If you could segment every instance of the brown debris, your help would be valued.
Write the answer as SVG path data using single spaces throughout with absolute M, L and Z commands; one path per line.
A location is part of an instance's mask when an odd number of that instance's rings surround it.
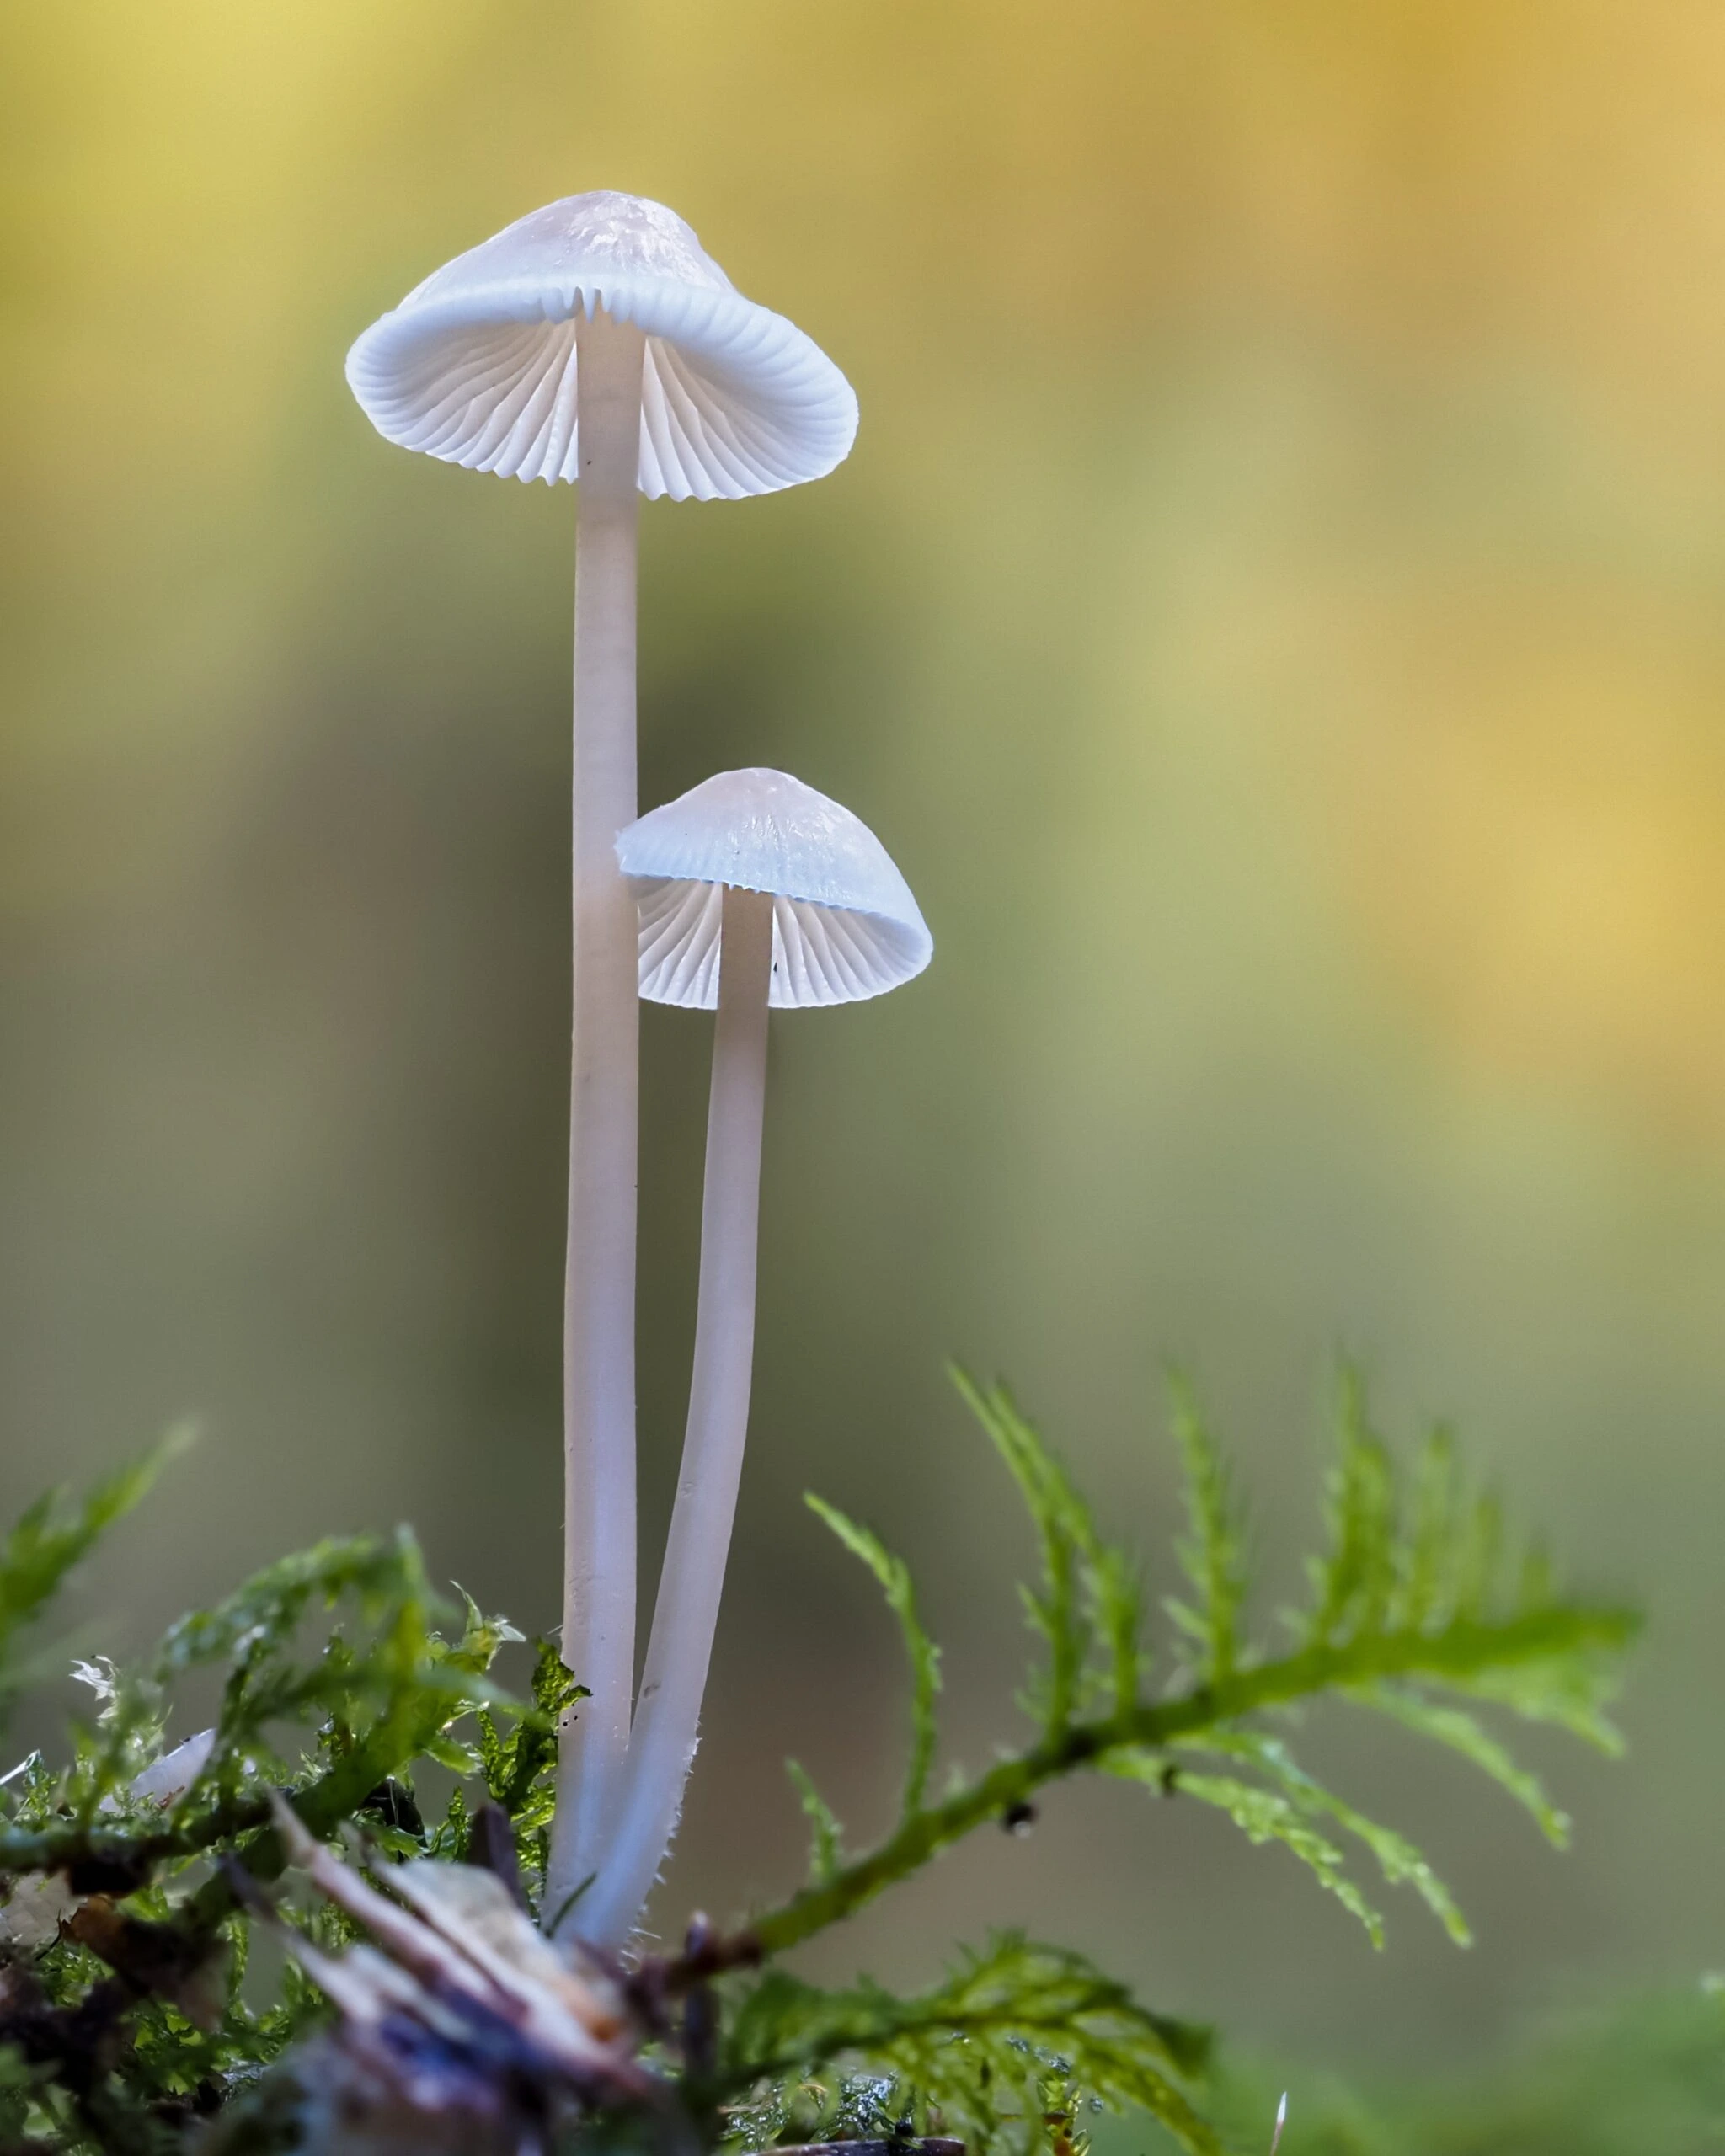
M 296 2063 L 300 2144 L 308 2156 L 524 2156 L 548 2148 L 560 2124 L 609 2105 L 646 2106 L 676 2132 L 679 2117 L 665 2086 L 638 2057 L 648 2031 L 617 1972 L 594 1957 L 547 1941 L 493 1869 L 415 1860 L 387 1868 L 388 1895 L 309 1835 L 283 1801 L 276 1803 L 275 1824 L 286 1854 L 326 1898 L 365 1928 L 371 1941 L 330 1956 L 290 1929 L 288 1947 L 339 2011 L 336 2025 Z
M 136 1996 L 159 1995 L 178 2008 L 199 2028 L 211 2029 L 220 2017 L 224 1999 L 221 1946 L 209 1939 L 197 1939 L 172 1926 L 148 1922 L 123 1913 L 106 1897 L 93 1897 L 63 1921 L 61 1934 L 92 1951 L 120 1977 Z

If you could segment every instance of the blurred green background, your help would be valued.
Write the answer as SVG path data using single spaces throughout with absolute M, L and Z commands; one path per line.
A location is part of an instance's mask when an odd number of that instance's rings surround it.
M 88 1623 L 120 1644 L 296 1540 L 412 1515 L 439 1569 L 533 1628 L 554 1619 L 566 990 L 567 726 L 573 495 L 459 472 L 385 446 L 344 391 L 347 343 L 431 267 L 547 199 L 614 185 L 671 203 L 745 291 L 793 316 L 851 375 L 863 426 L 836 476 L 782 498 L 644 512 L 643 805 L 729 765 L 782 763 L 861 813 L 904 867 L 937 937 L 931 973 L 883 1004 L 776 1020 L 756 1412 L 730 1592 L 671 1913 L 784 1888 L 801 1867 L 801 1828 L 778 1763 L 794 1750 L 862 1833 L 883 1821 L 897 1773 L 900 1673 L 871 1592 L 799 1506 L 813 1482 L 912 1556 L 946 1658 L 953 1750 L 974 1764 L 1012 1726 L 1020 1529 L 940 1375 L 948 1352 L 1009 1375 L 1091 1484 L 1165 1565 L 1172 1490 L 1157 1393 L 1166 1357 L 1187 1364 L 1244 1465 L 1274 1604 L 1311 1534 L 1324 1398 L 1338 1349 L 1361 1355 L 1394 1431 L 1450 1414 L 1590 1583 L 1644 1590 L 1654 1621 L 1626 1710 L 1627 1765 L 1544 1754 L 1578 1825 L 1567 1860 L 1462 1769 L 1338 1725 L 1316 1752 L 1426 1843 L 1477 1922 L 1470 1956 L 1398 1900 L 1383 1960 L 1284 1856 L 1120 1788 L 1063 1793 L 1028 1843 L 991 1837 L 870 1914 L 812 1966 L 925 1976 L 948 1941 L 1009 1920 L 1087 1945 L 1165 2004 L 1314 2063 L 1443 2069 L 1559 2002 L 1695 1977 L 1725 1955 L 1719 1641 L 1725 1580 L 1725 19 L 1708 0 L 23 0 L 0 17 L 0 1500 L 109 1462 L 189 1409 L 210 1437 L 90 1586 Z M 641 1402 L 649 1578 L 687 1380 L 708 1026 L 647 1013 Z

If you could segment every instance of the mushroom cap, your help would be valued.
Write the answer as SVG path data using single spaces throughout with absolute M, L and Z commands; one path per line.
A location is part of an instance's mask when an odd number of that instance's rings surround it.
M 844 376 L 814 343 L 785 318 L 741 296 L 681 219 L 656 201 L 602 190 L 569 197 L 530 213 L 436 270 L 360 335 L 347 355 L 346 377 L 361 407 L 387 440 L 465 467 L 548 483 L 577 479 L 575 316 L 601 310 L 646 332 L 638 488 L 649 498 L 741 499 L 825 476 L 848 454 L 858 424 L 856 397 Z
M 625 828 L 616 842 L 620 866 L 636 887 L 639 909 L 639 990 L 644 999 L 692 1008 L 713 1009 L 718 999 L 723 889 L 729 886 L 771 894 L 775 902 L 770 1004 L 776 1008 L 803 1008 L 862 1000 L 886 992 L 923 971 L 932 955 L 932 939 L 905 881 L 873 833 L 848 810 L 788 774 L 752 767 L 716 776 Z

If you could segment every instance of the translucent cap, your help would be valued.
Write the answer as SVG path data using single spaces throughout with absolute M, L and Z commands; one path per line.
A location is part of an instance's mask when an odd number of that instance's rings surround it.
M 718 775 L 627 827 L 616 841 L 619 863 L 636 888 L 639 907 L 639 987 L 644 999 L 708 1010 L 717 1005 L 723 888 L 727 885 L 772 894 L 774 914 L 770 1003 L 777 1008 L 809 1007 L 862 1000 L 886 992 L 923 971 L 932 955 L 932 940 L 905 881 L 872 830 L 841 805 L 784 772 L 755 767 Z
M 739 499 L 823 477 L 848 454 L 857 425 L 857 400 L 846 378 L 814 343 L 785 318 L 741 296 L 681 219 L 660 203 L 606 190 L 569 197 L 529 214 L 435 271 L 361 335 L 347 355 L 346 377 L 360 405 L 387 440 L 465 467 L 547 483 L 577 478 L 575 315 L 604 311 L 646 332 L 638 487 L 649 498 Z

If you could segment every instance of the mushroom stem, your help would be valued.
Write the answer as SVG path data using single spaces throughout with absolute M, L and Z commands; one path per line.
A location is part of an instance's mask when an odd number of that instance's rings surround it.
M 596 1944 L 619 1945 L 633 1929 L 675 1833 L 696 1744 L 742 1468 L 751 1387 L 759 1202 L 774 912 L 772 895 L 726 886 L 723 892 L 719 984 L 708 1129 L 696 1337 L 686 1439 L 619 1811 L 599 1876 L 582 1904 L 580 1930 Z
M 574 656 L 572 1065 L 564 1355 L 565 1553 L 563 1658 L 591 1694 L 563 1721 L 546 1918 L 553 1924 L 600 1860 L 601 1836 L 628 1745 L 633 1677 L 636 1588 L 635 1326 L 638 1027 L 636 905 L 616 861 L 616 836 L 636 815 L 636 622 L 638 487 L 644 338 L 638 326 L 576 312 L 576 386 L 579 462 Z

